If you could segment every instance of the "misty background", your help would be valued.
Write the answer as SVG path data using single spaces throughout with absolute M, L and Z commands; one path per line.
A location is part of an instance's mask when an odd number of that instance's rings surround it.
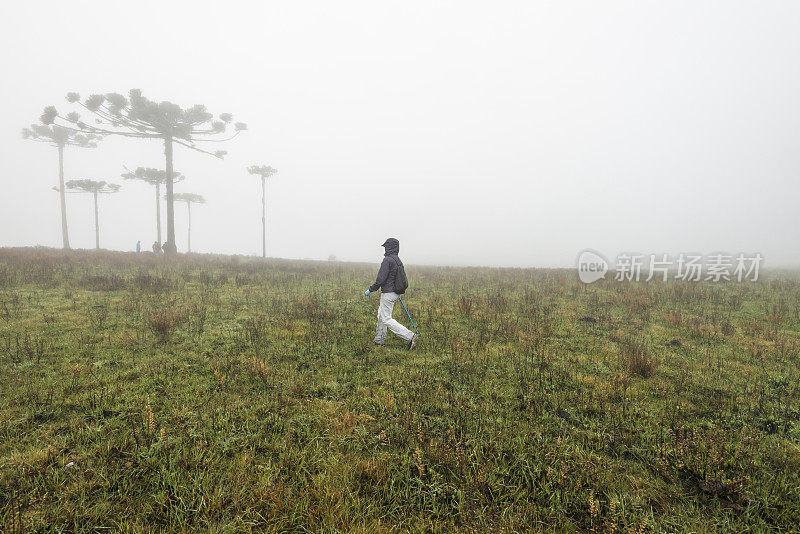
M 405 263 L 510 266 L 572 266 L 579 250 L 589 247 L 604 253 L 761 252 L 768 267 L 800 265 L 798 205 L 800 187 L 800 5 L 796 2 L 624 2 L 134 2 L 4 2 L 0 8 L 3 119 L 0 134 L 0 246 L 61 246 L 56 148 L 22 139 L 20 129 L 38 121 L 44 105 L 68 110 L 65 93 L 124 93 L 139 87 L 150 100 L 170 100 L 184 108 L 200 102 L 213 114 L 230 112 L 250 129 L 220 147 L 229 151 L 224 161 L 176 146 L 175 169 L 188 177 L 174 191 L 200 193 L 208 203 L 192 207 L 192 251 L 261 255 L 261 179 L 246 173 L 249 164 L 270 165 L 280 170 L 267 184 L 267 256 L 378 262 L 386 236 L 398 237 Z M 124 166 L 164 167 L 163 142 L 109 137 L 94 149 L 65 148 L 65 180 L 88 178 L 122 184 L 121 193 L 100 197 L 101 247 L 132 251 L 138 239 L 147 251 L 156 237 L 153 187 L 120 178 Z M 72 248 L 94 247 L 92 195 L 67 195 L 67 210 Z M 178 251 L 186 251 L 186 208 L 175 202 Z

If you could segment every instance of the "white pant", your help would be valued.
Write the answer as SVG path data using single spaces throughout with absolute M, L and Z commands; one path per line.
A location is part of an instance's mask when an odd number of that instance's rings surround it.
M 380 302 L 377 317 L 377 327 L 374 342 L 381 344 L 385 343 L 387 335 L 387 328 L 406 341 L 410 341 L 414 334 L 408 329 L 392 318 L 393 307 L 396 301 L 400 298 L 399 295 L 393 292 L 381 293 Z

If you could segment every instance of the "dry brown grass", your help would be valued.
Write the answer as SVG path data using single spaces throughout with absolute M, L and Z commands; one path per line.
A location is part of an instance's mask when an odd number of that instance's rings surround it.
M 187 318 L 187 313 L 185 309 L 181 307 L 162 307 L 164 308 L 151 309 L 144 312 L 143 319 L 146 325 L 157 337 L 160 342 L 165 343 L 170 339 L 176 328 L 186 322 Z
M 623 363 L 630 375 L 636 375 L 645 378 L 651 377 L 657 370 L 660 362 L 658 358 L 651 353 L 649 346 L 646 341 L 634 338 L 628 338 L 622 342 L 620 355 Z

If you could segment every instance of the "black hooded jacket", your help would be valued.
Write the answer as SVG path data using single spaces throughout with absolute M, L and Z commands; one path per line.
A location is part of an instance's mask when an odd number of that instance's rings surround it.
M 382 292 L 387 293 L 394 291 L 394 283 L 398 265 L 403 265 L 398 255 L 399 253 L 399 241 L 394 238 L 389 238 L 384 242 L 385 251 L 384 258 L 381 264 L 375 283 L 369 287 L 370 292 L 373 292 L 380 288 Z

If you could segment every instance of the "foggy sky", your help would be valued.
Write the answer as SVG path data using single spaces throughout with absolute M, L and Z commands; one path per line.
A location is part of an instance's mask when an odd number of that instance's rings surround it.
M 800 3 L 788 1 L 592 2 L 160 2 L 6 1 L 0 4 L 3 121 L 0 130 L 0 246 L 61 245 L 55 148 L 21 139 L 20 130 L 36 121 L 46 104 L 69 110 L 64 94 L 120 92 L 139 87 L 150 100 L 170 100 L 184 107 L 202 102 L 213 113 L 231 112 L 250 129 L 223 146 L 230 153 L 223 161 L 176 146 L 174 168 L 189 177 L 174 190 L 204 194 L 208 204 L 192 207 L 194 251 L 261 255 L 260 180 L 245 171 L 252 164 L 269 164 L 280 171 L 268 184 L 268 256 L 377 262 L 386 236 L 398 237 L 405 263 L 465 265 L 572 266 L 579 250 L 589 247 L 605 253 L 761 252 L 767 266 L 800 265 L 798 206 L 800 190 Z M 124 166 L 164 167 L 162 144 L 154 140 L 106 138 L 96 150 L 66 148 L 65 179 L 89 178 L 122 184 L 122 193 L 100 198 L 101 246 L 131 251 L 139 238 L 147 251 L 155 238 L 155 210 L 152 187 L 119 178 Z M 71 244 L 75 249 L 95 246 L 91 195 L 67 196 Z M 186 209 L 176 202 L 176 238 L 180 252 L 186 249 Z

